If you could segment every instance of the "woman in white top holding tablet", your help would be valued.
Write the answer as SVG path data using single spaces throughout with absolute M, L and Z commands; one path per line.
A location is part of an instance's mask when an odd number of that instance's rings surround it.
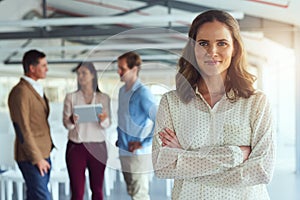
M 109 127 L 110 123 L 110 99 L 108 95 L 101 92 L 98 87 L 97 72 L 92 62 L 85 62 L 79 64 L 73 71 L 77 73 L 77 79 L 78 87 L 77 91 L 67 94 L 64 101 L 63 120 L 64 126 L 69 130 L 68 137 L 69 140 L 67 145 L 66 156 L 66 160 L 70 181 L 72 195 L 71 200 L 83 200 L 85 184 L 85 170 L 88 168 L 90 180 L 90 185 L 92 193 L 92 199 L 103 200 L 103 188 L 104 174 L 107 158 L 107 151 L 105 141 L 105 129 Z M 95 105 L 98 104 L 102 104 L 102 113 L 98 114 L 99 121 L 94 121 L 78 120 L 81 118 L 74 113 L 74 106 L 83 105 Z

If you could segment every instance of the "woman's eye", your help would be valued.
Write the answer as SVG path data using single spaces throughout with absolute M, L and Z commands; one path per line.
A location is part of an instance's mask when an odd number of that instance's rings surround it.
M 200 41 L 198 44 L 201 46 L 208 46 L 208 42 L 204 41 Z
M 80 72 L 76 74 L 79 76 L 85 76 L 87 74 L 84 72 Z
M 218 46 L 226 46 L 228 44 L 225 42 L 218 42 Z

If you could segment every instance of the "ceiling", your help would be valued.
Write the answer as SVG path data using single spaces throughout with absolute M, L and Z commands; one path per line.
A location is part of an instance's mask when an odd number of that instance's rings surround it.
M 294 0 L 203 0 L 199 1 L 187 0 L 173 0 L 155 1 L 137 0 L 133 1 L 117 0 L 43 0 L 26 0 L 26 4 L 21 0 L 0 1 L 0 49 L 0 75 L 23 73 L 20 64 L 23 53 L 29 49 L 36 48 L 45 52 L 52 69 L 49 74 L 55 77 L 64 77 L 76 63 L 86 60 L 94 61 L 99 70 L 112 71 L 116 69 L 114 62 L 119 55 L 130 50 L 136 50 L 141 54 L 144 61 L 152 64 L 146 65 L 150 71 L 167 66 L 174 66 L 186 42 L 188 28 L 194 17 L 204 10 L 215 8 L 227 10 L 237 19 L 241 22 L 248 16 L 276 21 L 288 24 L 294 27 L 300 27 L 300 18 L 296 8 L 300 8 L 300 1 Z

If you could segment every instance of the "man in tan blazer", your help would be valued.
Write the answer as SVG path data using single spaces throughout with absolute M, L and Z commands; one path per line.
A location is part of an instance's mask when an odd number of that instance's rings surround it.
M 37 80 L 46 78 L 46 74 L 48 70 L 46 55 L 42 52 L 35 50 L 29 50 L 24 54 L 22 62 L 24 71 L 24 75 L 16 86 L 10 91 L 8 102 L 11 118 L 16 132 L 15 151 L 15 158 L 22 173 L 27 187 L 27 199 L 42 200 L 51 200 L 51 196 L 47 186 L 50 176 L 51 163 L 50 158 L 50 153 L 53 147 L 48 121 L 49 109 L 48 101 L 44 94 L 42 86 L 37 81 Z

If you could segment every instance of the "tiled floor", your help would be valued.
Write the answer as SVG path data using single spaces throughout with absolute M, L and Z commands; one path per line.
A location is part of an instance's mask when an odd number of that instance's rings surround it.
M 277 169 L 279 170 L 275 170 L 274 176 L 272 182 L 268 185 L 268 189 L 270 196 L 270 200 L 284 200 L 282 199 L 291 200 L 300 200 L 300 175 L 297 176 L 293 171 L 287 170 Z M 170 200 L 171 198 L 166 196 L 166 184 L 165 180 L 163 180 L 153 177 L 153 180 L 150 185 L 150 195 L 152 200 Z M 130 199 L 126 192 L 125 183 L 120 180 L 120 177 L 117 177 L 117 180 L 114 186 L 114 188 L 111 192 L 110 196 L 105 197 L 106 200 L 130 200 Z M 70 198 L 62 195 L 60 200 L 66 200 Z M 88 200 L 87 194 L 85 200 Z
M 150 183 L 150 198 L 153 200 L 170 200 L 171 198 L 167 196 L 166 191 L 166 182 L 167 181 L 153 177 L 152 181 Z M 111 191 L 110 195 L 105 197 L 106 200 L 130 200 L 130 197 L 127 195 L 125 182 L 122 179 L 122 174 L 118 173 L 117 174 L 116 183 L 115 181 L 114 187 Z M 69 196 L 65 196 L 65 195 L 61 193 L 60 200 L 65 200 L 70 199 Z M 89 200 L 87 193 L 85 196 L 85 200 Z M 61 191 L 63 191 L 63 188 L 61 188 Z
M 274 176 L 272 182 L 268 186 L 270 197 L 271 200 L 281 200 L 285 199 L 288 200 L 300 200 L 300 176 L 298 176 L 290 170 L 285 170 L 279 169 L 281 170 L 275 170 Z M 171 198 L 166 195 L 166 184 L 165 180 L 162 180 L 154 177 L 150 184 L 150 195 L 152 200 L 170 200 Z M 110 195 L 105 197 L 106 200 L 130 200 L 130 199 L 126 192 L 125 184 L 119 176 L 121 174 L 117 173 L 117 178 L 114 187 L 111 191 Z M 64 191 L 64 186 L 60 184 L 60 200 L 70 200 L 70 195 L 65 196 Z M 89 200 L 87 193 L 85 196 L 85 200 Z M 17 200 L 16 196 L 14 195 L 12 200 Z
M 166 184 L 165 180 L 159 179 L 155 177 L 154 176 L 150 184 L 150 198 L 153 200 L 170 200 L 171 198 L 166 196 Z M 117 177 L 117 181 L 115 185 L 115 188 L 111 191 L 111 195 L 108 197 L 105 198 L 108 200 L 130 200 L 129 196 L 127 195 L 126 190 L 125 183 L 120 181 L 120 179 L 121 178 Z

